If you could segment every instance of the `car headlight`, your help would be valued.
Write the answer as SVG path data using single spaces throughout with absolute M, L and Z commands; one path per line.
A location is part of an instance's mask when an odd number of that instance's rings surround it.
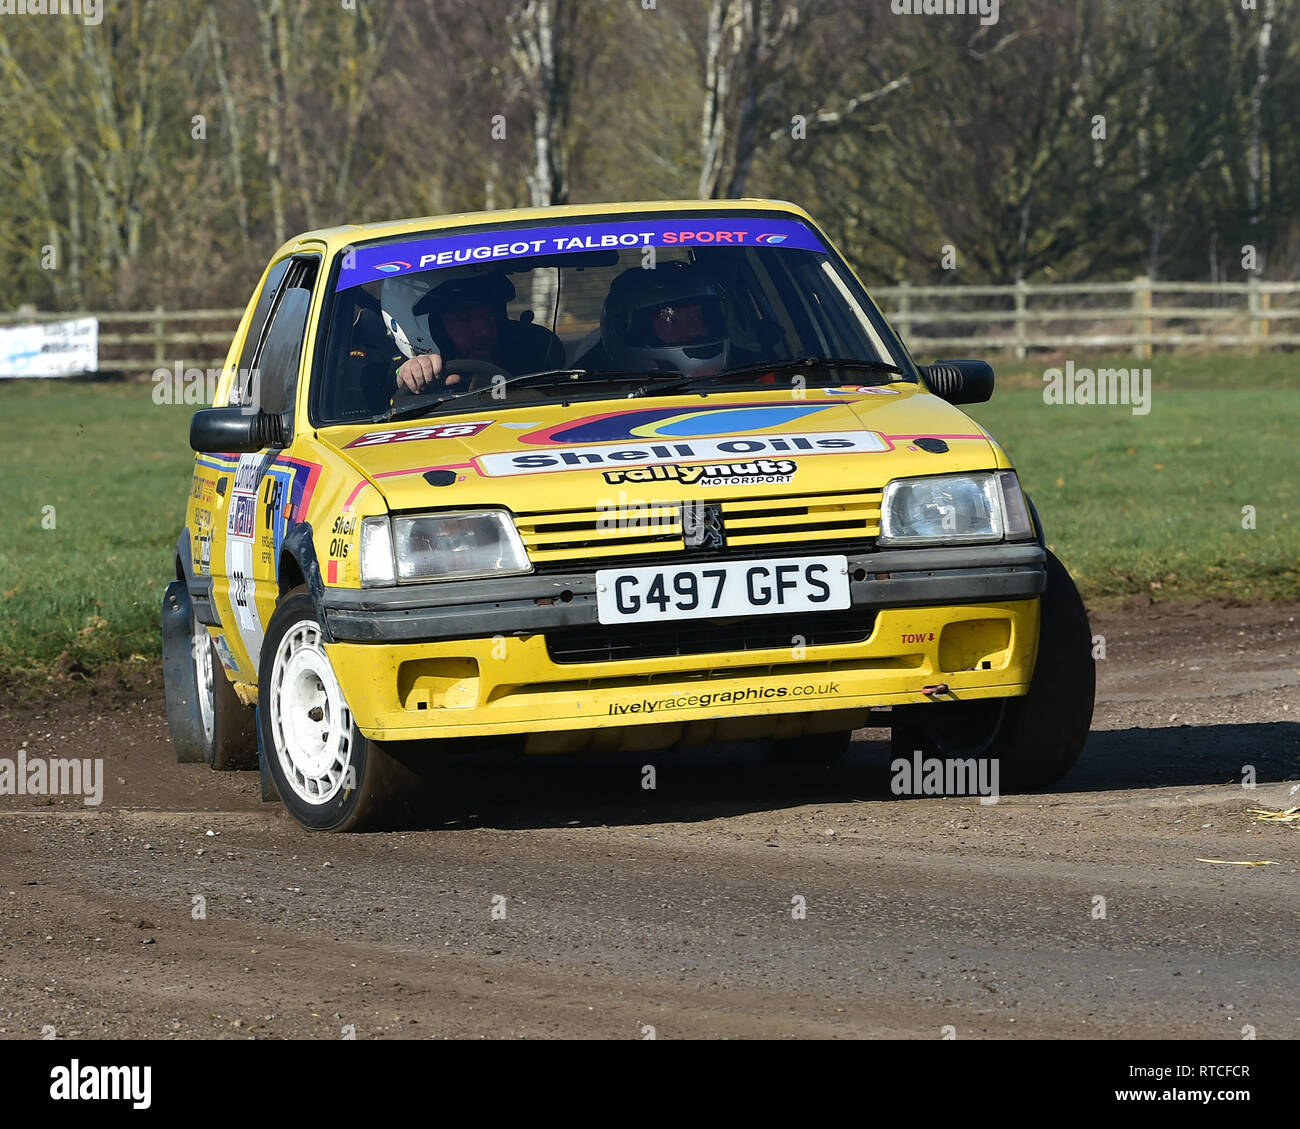
M 532 567 L 513 522 L 505 512 L 493 510 L 369 518 L 362 522 L 361 563 L 362 584 L 368 586 L 531 572 Z
M 362 523 L 360 554 L 361 583 L 365 586 L 395 583 L 395 566 L 393 555 L 391 530 L 388 516 L 365 518 Z
M 880 545 L 940 545 L 1030 539 L 1033 534 L 1028 508 L 1014 471 L 938 476 L 893 480 L 886 486 L 882 500 Z

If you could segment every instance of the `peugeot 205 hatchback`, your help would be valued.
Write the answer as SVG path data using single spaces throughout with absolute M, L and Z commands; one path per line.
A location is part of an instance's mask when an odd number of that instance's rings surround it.
M 169 726 L 179 756 L 223 768 L 261 763 L 265 784 L 308 829 L 346 830 L 405 821 L 424 801 L 444 752 L 511 744 L 540 753 L 756 740 L 782 758 L 830 759 L 876 708 L 903 750 L 999 758 L 1002 781 L 1034 786 L 1057 778 L 1077 759 L 1089 729 L 1095 680 L 1087 618 L 1069 574 L 1046 549 L 1037 516 L 1000 445 L 954 405 L 988 399 L 994 374 L 980 361 L 918 365 L 810 216 L 791 204 L 748 200 L 559 207 L 343 227 L 301 235 L 274 254 L 242 317 L 213 403 L 193 416 L 194 482 L 162 611 Z

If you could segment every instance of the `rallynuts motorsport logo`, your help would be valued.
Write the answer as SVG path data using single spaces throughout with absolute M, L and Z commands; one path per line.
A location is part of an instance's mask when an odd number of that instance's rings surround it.
M 687 485 L 713 486 L 726 485 L 765 485 L 790 483 L 797 469 L 797 464 L 792 460 L 777 460 L 762 459 L 741 463 L 711 464 L 662 464 L 607 471 L 603 475 L 606 482 L 612 485 L 634 483 L 669 482 Z

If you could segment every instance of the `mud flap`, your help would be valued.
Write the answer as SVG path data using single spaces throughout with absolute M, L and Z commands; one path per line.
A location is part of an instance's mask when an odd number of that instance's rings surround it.
M 261 788 L 261 798 L 263 802 L 279 802 L 281 798 L 273 777 L 267 766 L 265 752 L 262 740 L 262 730 L 260 724 L 260 706 L 255 709 L 255 727 L 258 739 L 258 764 Z
M 196 672 L 191 650 L 191 604 L 185 581 L 177 580 L 167 585 L 162 602 L 163 669 L 167 718 L 170 737 L 179 763 L 201 763 L 205 761 L 204 742 Z

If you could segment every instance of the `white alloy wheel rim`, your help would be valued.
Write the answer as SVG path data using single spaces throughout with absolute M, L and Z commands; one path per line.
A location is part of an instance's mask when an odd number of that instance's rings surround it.
M 192 616 L 192 640 L 191 647 L 196 676 L 198 702 L 205 743 L 210 747 L 214 738 L 214 676 L 212 660 L 212 643 L 206 628 Z
M 324 805 L 346 785 L 355 789 L 351 768 L 351 717 L 323 647 L 320 626 L 310 619 L 296 622 L 281 639 L 274 659 L 269 696 L 270 721 L 276 756 L 290 787 L 299 798 L 312 805 Z

